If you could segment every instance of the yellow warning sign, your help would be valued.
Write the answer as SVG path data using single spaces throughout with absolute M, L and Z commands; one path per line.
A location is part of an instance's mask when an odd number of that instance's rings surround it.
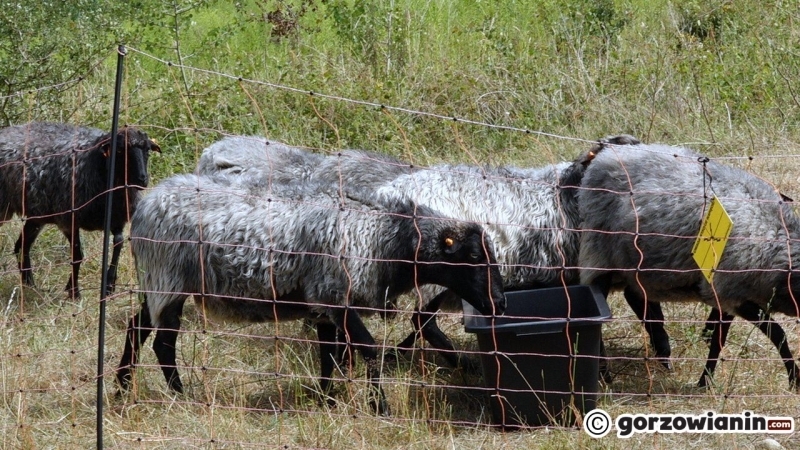
M 702 223 L 700 232 L 696 240 L 692 250 L 693 257 L 709 282 L 712 282 L 714 271 L 717 267 L 720 261 L 733 225 L 732 220 L 716 196 L 714 196 L 711 201 L 707 212 Z

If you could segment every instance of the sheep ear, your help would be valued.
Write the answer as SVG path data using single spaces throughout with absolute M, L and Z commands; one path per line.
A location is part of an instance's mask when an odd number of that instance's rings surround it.
M 156 140 L 151 138 L 150 141 L 150 150 L 155 152 L 162 153 L 161 148 L 157 142 Z
M 461 247 L 461 242 L 454 238 L 447 235 L 443 240 L 444 252 L 448 254 L 452 254 L 458 251 Z
M 110 139 L 108 142 L 102 145 L 101 149 L 104 157 L 107 158 L 109 157 L 111 150 L 111 146 Z
M 583 167 L 587 167 L 590 163 L 603 148 L 602 144 L 599 143 L 592 146 L 590 150 L 580 155 L 574 162 L 581 164 Z
M 604 150 L 609 145 L 617 146 L 632 145 L 638 145 L 642 142 L 633 136 L 629 135 L 618 135 L 614 136 L 608 136 L 597 141 L 589 150 L 589 151 L 581 155 L 576 161 L 583 165 L 585 167 L 595 158 L 597 154 Z

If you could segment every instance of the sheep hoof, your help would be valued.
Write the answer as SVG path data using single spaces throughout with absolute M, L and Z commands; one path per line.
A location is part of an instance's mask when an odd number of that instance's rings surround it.
M 309 396 L 314 398 L 317 404 L 321 407 L 334 408 L 337 406 L 337 402 L 333 396 L 329 394 L 325 394 L 320 392 L 310 392 Z
M 384 365 L 389 365 L 393 366 L 397 365 L 400 359 L 399 353 L 403 350 L 396 349 L 392 349 L 386 351 L 383 356 L 383 361 Z
M 328 407 L 333 408 L 337 406 L 337 401 L 332 397 L 326 396 L 325 398 L 321 398 L 322 403 Z
M 712 379 L 711 375 L 704 373 L 701 377 L 697 384 L 698 389 L 699 388 L 707 388 L 711 385 Z
M 668 358 L 659 358 L 659 362 L 661 363 L 662 367 L 669 372 L 673 372 L 674 367 L 673 366 L 670 359 Z
M 26 269 L 21 271 L 22 279 L 23 284 L 30 287 L 35 287 L 32 271 L 31 269 Z
M 106 290 L 103 293 L 103 297 L 106 297 L 112 295 L 115 291 L 115 285 L 111 283 L 110 282 L 107 286 Z
M 609 384 L 613 381 L 613 377 L 610 370 L 607 366 L 601 366 L 599 372 L 599 377 L 604 383 Z
M 168 384 L 169 389 L 175 393 L 180 395 L 184 394 L 184 388 L 181 381 L 179 379 L 170 380 Z
M 472 375 L 477 375 L 481 373 L 482 366 L 480 362 L 476 360 L 465 355 L 460 355 L 458 359 L 457 367 L 459 367 L 466 373 Z
M 107 273 L 107 294 L 111 294 L 115 292 L 116 282 L 116 272 L 114 269 L 113 274 L 111 268 Z
M 124 389 L 120 388 L 116 390 L 116 391 L 113 395 L 113 399 L 118 401 L 123 399 L 124 395 L 128 393 L 128 389 Z
M 798 374 L 798 371 L 796 365 L 793 371 L 792 369 L 792 372 L 789 377 L 790 388 L 792 389 L 796 392 L 800 393 L 800 374 Z
M 388 403 L 385 398 L 382 398 L 378 400 L 371 400 L 370 403 L 373 411 L 377 413 L 378 415 L 383 417 L 387 417 L 391 415 Z
M 77 287 L 73 288 L 70 283 L 65 287 L 65 292 L 67 292 L 68 296 L 71 300 L 77 300 L 81 298 L 81 294 L 78 288 Z

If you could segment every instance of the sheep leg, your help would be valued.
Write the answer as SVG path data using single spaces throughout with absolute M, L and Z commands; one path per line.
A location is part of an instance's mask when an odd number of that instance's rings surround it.
M 116 283 L 118 263 L 122 248 L 123 242 L 123 235 L 122 230 L 113 230 L 113 248 L 112 257 L 107 272 L 107 281 L 108 289 L 104 296 L 114 292 Z
M 645 301 L 643 297 L 630 287 L 626 287 L 624 291 L 624 296 L 627 302 L 636 315 L 643 323 L 646 331 L 650 337 L 650 341 L 652 346 L 655 351 L 655 356 L 667 370 L 672 371 L 673 368 L 670 360 L 671 352 L 671 347 L 669 341 L 669 337 L 664 327 L 664 315 L 659 303 Z
M 396 345 L 396 350 L 404 352 L 411 350 L 419 337 L 424 337 L 423 328 L 430 323 L 436 330 L 440 330 L 436 322 L 435 314 L 440 308 L 447 296 L 451 294 L 451 290 L 445 290 L 433 298 L 420 309 L 415 310 L 411 320 L 414 330 L 403 341 Z
M 458 352 L 450 339 L 442 332 L 437 323 L 435 312 L 430 312 L 416 311 L 412 320 L 418 329 L 424 340 L 428 342 L 452 367 L 461 367 L 470 372 L 478 372 L 479 366 L 460 352 Z
M 336 360 L 341 367 L 348 367 L 352 359 L 352 354 L 350 346 L 348 345 L 347 338 L 345 334 L 341 329 L 337 329 L 337 341 L 336 356 Z
M 754 303 L 750 302 L 746 302 L 736 308 L 736 313 L 743 318 L 755 324 L 770 340 L 778 350 L 787 371 L 790 385 L 794 389 L 798 389 L 798 378 L 800 375 L 800 369 L 796 363 L 789 347 L 787 338 L 785 332 L 781 326 L 771 318 L 770 314 Z
M 336 362 L 340 360 L 341 349 L 344 345 L 337 341 L 337 326 L 331 323 L 319 321 L 316 325 L 319 344 L 320 364 L 321 370 L 319 383 L 321 395 L 321 400 L 327 399 L 327 404 L 332 407 L 335 403 L 333 399 L 329 397 L 332 381 L 332 375 Z
M 80 298 L 80 292 L 78 284 L 78 278 L 80 266 L 83 259 L 83 255 L 81 247 L 80 232 L 78 228 L 75 228 L 74 231 L 69 228 L 60 228 L 70 244 L 71 248 L 71 258 L 72 272 L 65 289 L 65 290 L 72 299 Z
M 720 353 L 726 342 L 727 337 L 733 318 L 733 317 L 723 313 L 714 307 L 706 323 L 706 328 L 711 330 L 712 334 L 709 341 L 709 352 L 703 373 L 697 384 L 698 387 L 707 387 L 713 377 L 719 358 Z M 725 317 L 731 319 L 725 321 Z
M 468 370 L 475 371 L 479 370 L 477 364 L 458 352 L 450 339 L 439 329 L 436 319 L 436 314 L 444 301 L 455 295 L 450 290 L 446 290 L 435 297 L 421 308 L 414 312 L 411 320 L 414 330 L 401 343 L 397 344 L 396 349 L 388 354 L 391 355 L 396 352 L 407 352 L 412 348 L 419 337 L 424 339 L 443 356 L 452 367 L 462 367 Z
M 746 302 L 736 308 L 737 314 L 757 326 L 762 333 L 766 335 L 778 350 L 784 362 L 788 374 L 790 385 L 797 390 L 800 371 L 789 348 L 785 332 L 779 324 L 773 320 L 768 313 L 752 302 Z M 703 375 L 698 383 L 699 388 L 707 386 L 714 372 L 721 350 L 725 343 L 733 317 L 714 308 L 706 323 L 706 328 L 713 331 L 710 341 L 709 355 Z
M 150 334 L 152 330 L 152 325 L 148 309 L 146 305 L 142 305 L 140 312 L 135 315 L 129 322 L 127 332 L 127 336 L 123 353 L 116 374 L 117 382 L 121 391 L 125 391 L 129 388 L 132 378 L 131 373 L 138 361 L 138 355 L 142 344 Z
M 30 257 L 30 250 L 32 246 L 42 229 L 44 224 L 34 220 L 27 220 L 24 225 L 23 229 L 14 246 L 14 253 L 19 257 L 19 268 L 22 278 L 23 283 L 28 286 L 34 286 L 34 282 Z
M 604 342 L 601 337 L 600 346 L 599 375 L 600 379 L 607 383 L 612 382 L 613 378 L 611 373 L 610 362 Z M 603 296 L 607 299 L 611 289 L 612 282 L 612 278 L 610 274 L 606 274 L 598 277 L 591 283 L 600 290 Z
M 711 343 L 711 339 L 715 328 L 719 322 L 724 320 L 729 321 L 734 321 L 735 316 L 729 314 L 721 311 L 716 308 L 712 308 L 706 321 L 702 334 L 703 338 L 710 347 Z
M 384 393 L 380 385 L 380 379 L 381 375 L 375 341 L 361 319 L 357 312 L 350 307 L 331 308 L 328 313 L 331 320 L 337 327 L 344 332 L 348 342 L 360 352 L 365 362 L 372 389 L 370 403 L 374 411 L 380 415 L 389 415 L 389 407 Z
M 163 309 L 161 313 L 161 323 L 156 332 L 153 344 L 153 349 L 156 355 L 169 388 L 178 393 L 183 393 L 184 389 L 177 370 L 176 353 L 176 344 L 180 327 L 180 319 L 185 298 L 177 302 L 170 304 Z

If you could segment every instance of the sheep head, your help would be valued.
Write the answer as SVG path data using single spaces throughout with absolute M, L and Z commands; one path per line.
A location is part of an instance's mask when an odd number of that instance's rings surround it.
M 492 243 L 481 226 L 471 223 L 439 218 L 427 218 L 417 220 L 420 238 L 416 260 L 423 264 L 418 265 L 421 280 L 448 288 L 475 307 L 480 312 L 487 315 L 504 313 L 506 304 L 502 282 Z
M 148 187 L 149 175 L 147 167 L 150 151 L 161 152 L 160 146 L 144 132 L 135 128 L 125 126 L 119 130 L 117 136 L 117 158 L 115 166 L 116 185 L 128 185 L 140 188 Z M 101 138 L 100 148 L 106 158 L 111 155 L 111 137 L 110 132 Z

